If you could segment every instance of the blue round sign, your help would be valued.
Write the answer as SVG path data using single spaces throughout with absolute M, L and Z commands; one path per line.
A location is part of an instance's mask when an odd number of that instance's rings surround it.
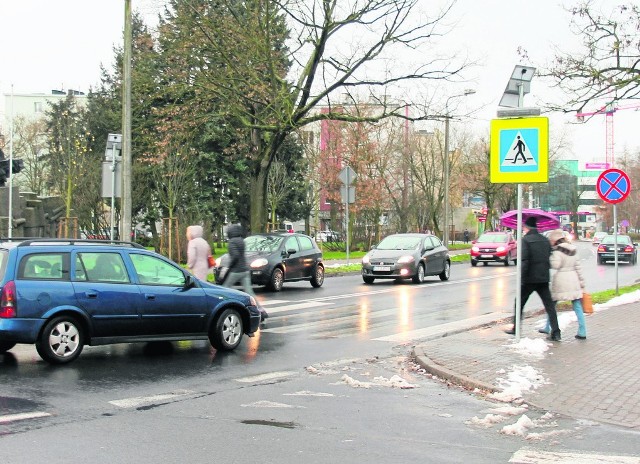
M 629 177 L 625 172 L 618 169 L 608 169 L 601 173 L 597 180 L 596 187 L 597 192 L 603 201 L 614 204 L 624 201 L 628 196 L 631 189 L 631 185 Z

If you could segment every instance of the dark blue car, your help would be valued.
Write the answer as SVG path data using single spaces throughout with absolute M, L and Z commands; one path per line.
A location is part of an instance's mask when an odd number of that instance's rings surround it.
M 233 350 L 239 345 L 244 333 L 250 336 L 258 329 L 261 316 L 254 298 L 243 292 L 200 281 L 169 259 L 132 243 L 84 240 L 59 240 L 47 239 L 0 243 L 0 354 L 20 343 L 35 344 L 42 359 L 54 364 L 68 363 L 79 357 L 84 345 L 101 345 L 126 342 L 173 341 L 192 339 L 208 339 L 217 350 Z

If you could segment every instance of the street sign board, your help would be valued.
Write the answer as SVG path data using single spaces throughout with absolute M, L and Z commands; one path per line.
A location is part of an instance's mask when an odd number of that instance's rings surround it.
M 353 186 L 349 186 L 347 191 L 347 189 L 346 185 L 344 185 L 340 187 L 340 189 L 341 199 L 343 203 L 346 203 L 348 199 L 348 202 L 349 203 L 355 203 L 355 187 Z M 347 197 L 347 192 L 348 194 L 348 198 Z
M 548 183 L 548 117 L 529 117 L 527 118 L 495 119 L 491 121 L 490 179 L 492 183 Z
M 596 190 L 601 199 L 611 204 L 616 204 L 625 200 L 629 195 L 631 188 L 630 180 L 627 174 L 623 171 L 618 169 L 613 168 L 604 171 L 599 176 L 596 183 Z
M 355 179 L 356 178 L 356 174 L 354 170 L 350 166 L 346 166 L 340 171 L 339 178 L 343 184 L 347 185 L 351 185 Z

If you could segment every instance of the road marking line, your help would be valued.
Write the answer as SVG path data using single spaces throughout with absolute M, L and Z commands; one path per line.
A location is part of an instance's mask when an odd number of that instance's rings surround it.
M 636 464 L 640 463 L 640 458 L 634 456 L 612 455 L 595 454 L 574 452 L 551 452 L 536 450 L 528 448 L 524 448 L 515 452 L 508 463 L 523 464 Z
M 235 379 L 235 381 L 243 383 L 255 383 L 275 380 L 299 375 L 294 371 L 281 371 L 279 372 L 273 372 Z
M 5 424 L 17 421 L 51 416 L 51 413 L 41 412 L 34 412 L 30 413 L 22 413 L 7 415 L 0 416 L 0 424 Z
M 177 401 L 187 396 L 194 394 L 195 392 L 187 390 L 182 390 L 168 393 L 142 397 L 135 397 L 119 400 L 108 401 L 110 404 L 122 408 L 132 408 L 160 402 L 170 402 Z
M 260 303 L 262 306 L 266 306 L 280 304 L 288 303 L 291 301 L 287 300 L 268 300 L 266 301 L 260 301 Z
M 427 338 L 441 337 L 447 334 L 454 333 L 478 326 L 497 321 L 508 317 L 512 317 L 512 313 L 495 312 L 480 316 L 464 319 L 458 321 L 441 324 L 411 331 L 397 333 L 392 335 L 380 337 L 373 339 L 377 341 L 396 342 L 404 342 L 412 340 Z
M 334 303 L 328 303 L 313 301 L 309 301 L 311 302 L 306 302 L 284 306 L 272 307 L 268 308 L 267 312 L 270 315 L 283 312 L 296 310 L 300 309 L 304 309 L 322 306 L 326 306 Z
M 306 330 L 311 327 L 316 327 L 318 332 L 331 330 L 335 325 L 354 320 L 359 320 L 362 316 L 360 312 L 350 315 L 339 317 L 308 322 L 299 324 L 288 325 L 283 327 L 268 328 L 260 328 L 261 332 L 275 333 L 280 334 L 299 332 Z M 399 308 L 391 308 L 386 310 L 370 311 L 367 315 L 367 320 L 370 321 L 398 313 Z

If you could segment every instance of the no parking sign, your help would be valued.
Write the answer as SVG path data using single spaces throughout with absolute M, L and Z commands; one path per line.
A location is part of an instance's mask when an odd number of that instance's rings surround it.
M 615 204 L 622 202 L 627 198 L 631 190 L 631 185 L 629 177 L 624 171 L 617 169 L 608 169 L 601 173 L 597 180 L 596 189 L 601 199 L 608 203 Z

